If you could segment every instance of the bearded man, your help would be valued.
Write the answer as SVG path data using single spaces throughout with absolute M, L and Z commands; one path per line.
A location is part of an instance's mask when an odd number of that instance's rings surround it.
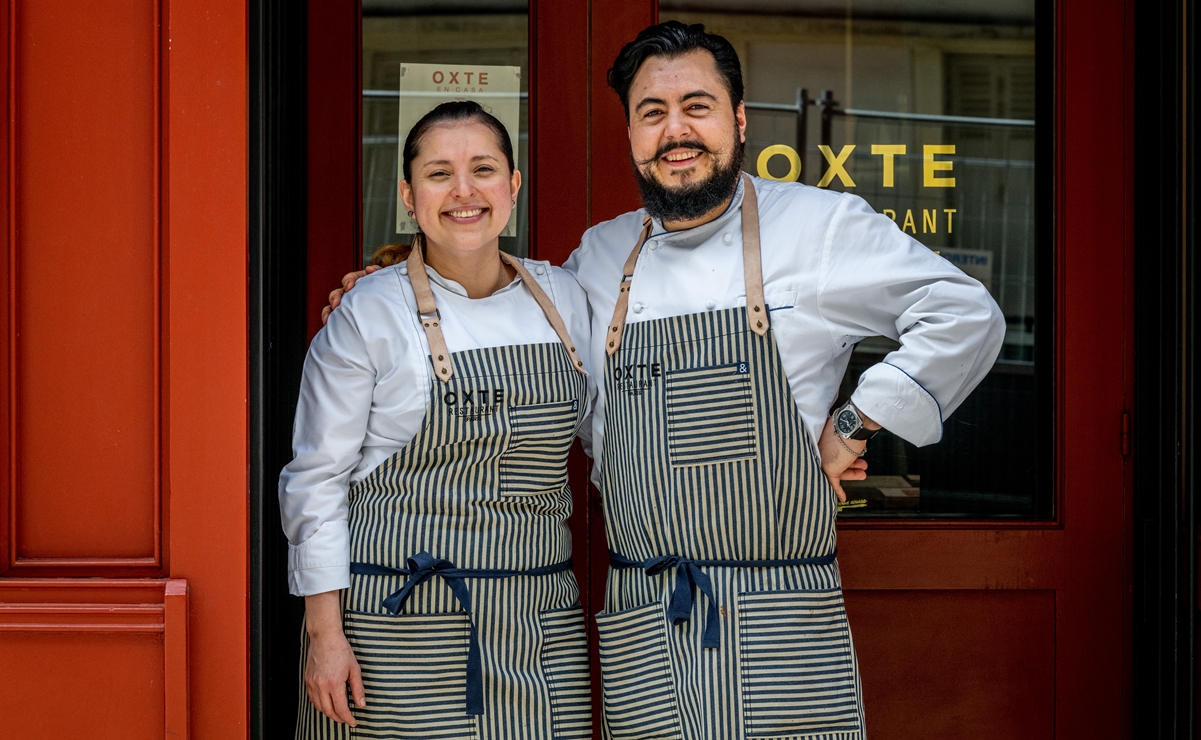
M 835 556 L 837 500 L 846 500 L 840 481 L 865 479 L 864 447 L 882 427 L 918 446 L 939 441 L 943 422 L 993 366 L 1005 332 L 1004 318 L 984 287 L 908 236 L 854 195 L 743 175 L 746 119 L 739 59 L 726 38 L 674 21 L 649 27 L 623 48 L 607 77 L 626 110 L 632 161 L 645 207 L 589 229 L 565 265 L 586 291 L 592 316 L 592 368 L 604 368 L 592 424 L 593 480 L 601 489 L 611 565 L 602 613 L 597 614 L 606 737 L 705 740 L 865 737 L 860 685 Z M 890 336 L 901 347 L 864 372 L 850 401 L 830 413 L 855 343 L 868 336 Z
M 840 481 L 864 478 L 866 441 L 882 427 L 918 446 L 939 441 L 943 422 L 992 367 L 1004 335 L 1004 318 L 984 287 L 911 238 L 857 196 L 742 175 L 746 121 L 739 59 L 728 41 L 697 26 L 669 22 L 648 28 L 622 50 L 607 77 L 626 111 L 633 164 L 645 208 L 589 229 L 565 266 L 586 290 L 593 317 L 593 366 L 605 369 L 593 419 L 594 479 L 601 489 L 611 563 L 603 612 L 597 616 L 607 734 L 614 739 L 639 737 L 717 740 L 810 737 L 863 738 L 863 713 L 855 658 L 835 560 L 836 499 L 845 500 Z M 863 373 L 849 403 L 829 414 L 855 342 L 878 334 L 899 341 L 900 348 Z

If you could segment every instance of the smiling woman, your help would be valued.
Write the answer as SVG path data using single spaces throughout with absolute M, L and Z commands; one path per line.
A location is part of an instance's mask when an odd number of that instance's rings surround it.
M 476 102 L 446 102 L 419 121 L 407 136 L 403 160 L 404 179 L 400 186 L 400 196 L 409 216 L 415 216 L 427 240 L 427 263 L 444 277 L 458 281 L 473 299 L 490 295 L 514 278 L 503 262 L 493 259 L 496 235 L 508 222 L 521 186 L 521 174 L 515 167 L 508 133 L 496 118 L 486 114 Z
M 289 541 L 290 592 L 305 597 L 304 683 L 308 699 L 300 708 L 297 738 L 337 737 L 343 723 L 387 737 L 425 738 L 433 725 L 457 737 L 481 735 L 502 740 L 590 737 L 591 710 L 583 616 L 571 567 L 566 457 L 592 399 L 581 348 L 588 345 L 588 311 L 583 293 L 570 276 L 546 263 L 512 257 L 499 251 L 499 235 L 508 222 L 522 182 L 504 125 L 472 100 L 438 104 L 408 131 L 402 157 L 401 201 L 420 228 L 407 258 L 362 280 L 314 340 L 306 361 L 293 439 L 295 457 L 280 476 L 281 513 Z M 410 699 L 417 691 L 428 698 L 416 707 Z

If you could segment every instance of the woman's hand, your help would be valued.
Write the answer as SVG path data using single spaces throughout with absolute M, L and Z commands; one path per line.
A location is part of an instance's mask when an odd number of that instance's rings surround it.
M 345 292 L 351 290 L 357 281 L 359 279 L 378 270 L 383 269 L 381 265 L 368 265 L 364 270 L 348 273 L 342 279 L 342 288 L 333 290 L 329 295 L 329 305 L 323 308 L 321 317 L 323 325 L 327 322 L 332 311 L 340 305 L 341 299 Z
M 867 462 L 855 454 L 863 451 L 866 447 L 866 441 L 858 440 L 844 440 L 836 437 L 832 417 L 827 420 L 818 442 L 822 470 L 832 485 L 839 501 L 845 502 L 847 498 L 840 481 L 847 480 L 864 480 L 866 475 Z
M 342 629 L 339 592 L 331 591 L 306 597 L 306 627 L 310 640 L 305 669 L 304 679 L 308 697 L 316 708 L 332 720 L 353 726 L 357 725 L 347 701 L 347 682 L 357 708 L 364 708 L 366 704 L 360 668 Z

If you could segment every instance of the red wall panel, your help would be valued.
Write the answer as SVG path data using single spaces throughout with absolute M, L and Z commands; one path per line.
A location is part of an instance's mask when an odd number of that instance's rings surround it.
M 94 2 L 10 0 L 0 13 L 5 115 L 0 120 L 4 143 L 0 276 L 9 299 L 0 304 L 0 407 L 8 441 L 0 449 L 0 677 L 0 733 L 25 728 L 19 736 L 73 737 L 85 726 L 89 736 L 138 737 L 245 737 L 248 725 L 248 610 L 247 249 L 248 230 L 247 3 L 243 0 L 100 0 Z M 152 578 L 114 581 L 121 574 Z M 29 578 L 35 575 L 103 578 Z
M 9 180 L 11 191 L 9 233 L 10 352 L 13 363 L 10 441 L 12 448 L 10 561 L 26 566 L 72 559 L 156 562 L 159 554 L 159 128 L 159 10 L 155 2 L 100 2 L 80 4 L 66 0 L 18 0 L 11 5 Z
M 141 580 L 129 581 L 90 579 L 84 581 L 19 579 L 0 582 L 0 723 L 5 737 L 88 738 L 187 738 L 187 656 L 178 652 L 187 642 L 186 581 Z

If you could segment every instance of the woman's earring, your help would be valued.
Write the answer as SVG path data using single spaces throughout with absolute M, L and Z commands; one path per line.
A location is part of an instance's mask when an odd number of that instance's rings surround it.
M 515 198 L 512 202 L 512 206 L 514 207 L 516 206 L 516 202 Z
M 408 217 L 412 218 L 414 216 L 414 212 L 410 210 L 411 211 L 407 211 L 407 213 Z

